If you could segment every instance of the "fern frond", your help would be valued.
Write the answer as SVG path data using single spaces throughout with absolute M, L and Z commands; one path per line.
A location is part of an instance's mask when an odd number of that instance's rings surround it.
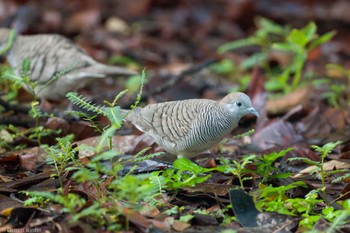
M 84 109 L 101 115 L 105 115 L 104 107 L 100 105 L 93 104 L 92 101 L 88 100 L 87 99 L 87 98 L 80 95 L 80 96 L 75 92 L 70 92 L 66 94 L 66 96 L 71 102 L 79 107 Z
M 246 38 L 237 40 L 224 44 L 217 49 L 218 53 L 222 54 L 228 51 L 236 49 L 253 45 L 258 45 L 259 43 L 259 41 L 254 37 L 248 37 L 250 38 Z
M 330 182 L 332 183 L 337 183 L 345 181 L 345 180 L 350 178 L 350 174 L 348 173 L 347 173 L 343 175 L 339 177 L 338 177 L 335 179 Z
M 243 61 L 240 66 L 241 66 L 242 69 L 247 70 L 252 68 L 258 64 L 260 65 L 260 64 L 264 62 L 268 59 L 268 55 L 267 53 L 259 52 L 252 55 Z
M 90 118 L 93 119 L 97 116 L 96 115 L 90 116 L 84 112 L 79 111 L 75 111 L 74 110 L 70 111 L 65 111 L 65 114 L 70 115 L 77 118 L 82 119 L 84 119 L 89 120 Z
M 128 89 L 124 90 L 119 93 L 118 94 L 115 98 L 112 103 L 112 106 L 115 106 L 118 100 L 125 95 L 128 91 Z
M 273 21 L 263 17 L 258 17 L 254 20 L 255 22 L 255 23 L 260 30 L 270 33 L 273 33 L 281 35 L 285 33 L 289 30 L 288 26 L 282 26 L 274 22 Z
M 141 81 L 140 90 L 137 96 L 135 103 L 130 107 L 132 110 L 137 107 L 138 104 L 140 103 L 142 95 L 143 88 L 145 80 L 146 75 L 145 71 L 145 67 L 142 71 L 141 76 Z
M 91 162 L 97 162 L 105 160 L 105 161 L 110 160 L 123 154 L 124 153 L 122 153 L 118 151 L 112 150 L 108 150 L 103 152 L 91 159 Z
M 31 68 L 31 62 L 30 60 L 26 58 L 26 59 L 23 60 L 21 64 L 21 76 L 24 80 L 25 78 L 23 77 L 28 76 L 29 73 Z
M 147 160 L 149 160 L 162 155 L 166 153 L 163 152 L 156 152 L 158 153 L 154 153 L 147 155 L 145 155 L 141 157 L 136 157 L 136 155 L 134 160 L 136 162 L 141 162 Z M 147 148 L 141 151 L 137 154 L 138 155 L 145 152 L 144 151 L 144 150 L 148 150 L 150 148 Z
M 95 119 L 98 116 L 96 115 L 90 116 L 87 114 L 83 112 L 77 111 L 66 111 L 65 113 L 70 115 L 79 119 L 82 119 L 87 121 L 91 124 L 89 126 L 95 129 L 97 132 L 102 133 L 102 131 L 98 125 L 96 124 Z
M 40 117 L 50 117 L 50 115 L 48 113 L 42 112 L 39 106 L 39 102 L 37 101 L 33 101 L 31 104 L 31 108 L 29 112 L 29 114 L 32 118 L 36 119 Z
M 27 201 L 25 201 L 25 205 L 31 205 L 35 203 L 36 199 L 37 198 L 39 197 L 44 199 L 52 201 L 56 201 L 56 199 L 57 199 L 55 194 L 50 192 L 44 191 L 23 191 L 19 192 L 22 193 L 35 199 L 30 199 Z M 59 203 L 58 201 L 57 203 Z

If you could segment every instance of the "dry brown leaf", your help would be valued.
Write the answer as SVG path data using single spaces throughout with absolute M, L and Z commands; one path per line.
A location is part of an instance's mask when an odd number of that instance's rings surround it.
M 255 133 L 252 137 L 252 146 L 261 150 L 265 150 L 277 146 L 283 147 L 292 145 L 298 142 L 303 141 L 303 137 L 297 132 L 292 124 L 282 119 L 273 122 L 266 126 L 262 129 Z
M 135 150 L 135 148 L 141 142 L 144 135 L 139 136 L 137 135 L 128 135 L 126 136 L 116 135 L 112 137 L 112 141 L 113 149 L 125 154 L 126 153 L 130 153 Z M 95 136 L 95 137 L 86 138 L 86 139 L 79 141 L 76 142 L 77 146 L 86 145 L 93 148 L 97 146 L 99 142 L 100 137 L 99 136 Z M 90 157 L 94 155 L 94 152 L 88 149 L 83 149 L 83 146 L 79 151 L 79 156 L 82 157 Z M 105 145 L 105 147 L 101 149 L 103 150 L 107 150 L 109 146 Z M 143 149 L 151 145 L 143 145 L 145 146 L 140 149 Z
M 21 151 L 19 154 L 19 161 L 20 167 L 21 169 L 30 170 L 34 169 L 38 160 L 38 157 L 39 147 L 35 147 L 27 149 Z
M 171 230 L 171 226 L 166 222 L 153 219 L 149 219 L 150 223 L 156 228 L 163 232 L 170 232 Z
M 9 176 L 0 175 L 0 183 L 3 182 L 8 182 L 13 180 L 14 179 Z
M 311 93 L 310 87 L 304 87 L 306 88 L 301 88 L 294 91 L 280 98 L 276 99 L 268 100 L 266 103 L 266 110 L 268 114 L 273 114 L 271 115 L 280 114 L 287 112 L 298 105 L 304 105 L 308 103 L 310 93 Z
M 23 205 L 17 201 L 5 195 L 1 194 L 0 195 L 0 215 L 7 216 L 9 216 L 12 209 L 16 207 L 22 207 Z
M 183 231 L 191 226 L 191 224 L 175 220 L 173 224 L 172 225 L 173 229 L 180 232 Z
M 325 163 L 324 162 L 323 169 L 326 171 L 330 171 L 336 169 L 349 169 L 350 167 L 350 163 L 336 160 L 331 160 Z M 316 166 L 310 166 L 302 170 L 297 174 L 291 177 L 293 178 L 299 178 L 304 176 L 305 175 L 309 174 L 317 168 Z

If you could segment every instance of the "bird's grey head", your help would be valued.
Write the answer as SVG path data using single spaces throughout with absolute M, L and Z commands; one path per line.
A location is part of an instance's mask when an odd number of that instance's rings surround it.
M 6 28 L 0 28 L 0 49 L 1 51 L 4 47 L 5 49 L 5 47 L 8 42 L 10 36 L 11 30 Z
M 259 117 L 259 113 L 252 106 L 252 104 L 250 98 L 246 94 L 239 92 L 235 92 L 237 93 L 232 93 L 225 96 L 220 102 L 220 104 L 222 104 L 232 113 L 237 117 L 240 119 L 242 117 L 248 114 L 252 114 L 258 117 Z

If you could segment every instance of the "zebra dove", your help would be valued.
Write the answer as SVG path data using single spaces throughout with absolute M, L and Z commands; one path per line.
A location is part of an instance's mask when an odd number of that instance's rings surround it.
M 121 67 L 105 65 L 98 62 L 85 53 L 81 48 L 76 45 L 70 40 L 58 34 L 40 34 L 38 35 L 16 35 L 12 45 L 5 55 L 10 66 L 14 68 L 17 75 L 19 75 L 21 70 L 21 65 L 24 59 L 29 59 L 31 63 L 30 73 L 29 74 L 31 81 L 37 81 L 37 85 L 34 91 L 39 98 L 58 100 L 64 98 L 67 92 L 80 89 L 93 79 L 104 78 L 108 76 L 135 75 L 136 72 Z M 10 29 L 0 28 L 0 50 L 4 49 L 9 38 Z
M 236 128 L 240 119 L 247 114 L 252 114 L 259 117 L 259 113 L 253 108 L 250 98 L 244 93 L 237 92 L 229 94 L 219 101 L 204 99 L 193 99 L 152 104 L 146 106 L 142 108 L 138 107 L 131 111 L 122 109 L 120 113 L 124 116 L 124 120 L 133 123 L 140 131 L 144 132 L 154 138 L 155 142 L 169 153 L 190 158 L 201 152 L 209 149 L 213 146 L 218 143 L 235 128 Z

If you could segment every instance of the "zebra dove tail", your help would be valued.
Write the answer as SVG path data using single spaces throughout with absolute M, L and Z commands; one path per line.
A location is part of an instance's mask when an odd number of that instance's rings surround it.
M 91 67 L 91 70 L 97 73 L 114 76 L 128 76 L 135 75 L 139 74 L 137 72 L 126 68 L 115 66 L 106 65 L 98 63 L 97 64 Z

